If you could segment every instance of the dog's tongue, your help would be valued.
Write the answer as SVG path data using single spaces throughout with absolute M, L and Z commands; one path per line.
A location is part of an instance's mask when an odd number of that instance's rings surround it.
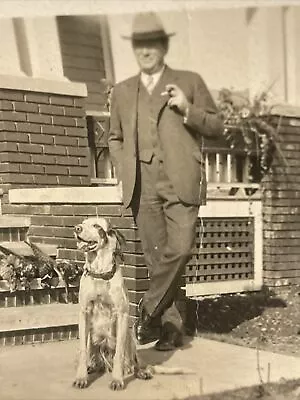
M 86 243 L 82 241 L 78 242 L 77 243 L 77 248 L 80 250 L 82 250 L 86 248 L 87 247 L 87 243 Z
M 77 248 L 80 250 L 85 251 L 83 252 L 95 251 L 95 250 L 97 246 L 97 242 L 93 241 L 85 242 L 87 241 L 80 241 L 78 242 L 77 243 Z

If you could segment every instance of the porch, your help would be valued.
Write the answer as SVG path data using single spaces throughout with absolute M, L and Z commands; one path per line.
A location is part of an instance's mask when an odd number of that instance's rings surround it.
M 117 80 L 124 76 L 122 54 L 117 53 L 120 44 L 115 32 L 110 45 L 109 26 L 117 28 L 120 16 L 106 20 L 105 17 L 79 16 L 5 20 L 0 27 L 9 39 L 0 43 L 2 54 L 8 54 L 6 46 L 11 46 L 10 57 L 1 64 L 0 115 L 0 159 L 1 190 L 0 243 L 23 256 L 30 256 L 30 249 L 23 242 L 28 239 L 37 244 L 52 258 L 69 260 L 82 265 L 84 255 L 77 251 L 72 229 L 74 225 L 89 216 L 105 215 L 125 234 L 127 245 L 123 270 L 130 296 L 132 320 L 137 316 L 137 303 L 148 286 L 148 277 L 136 228 L 131 213 L 124 209 L 116 193 L 114 172 L 108 156 L 107 139 L 108 114 L 105 109 L 103 77 Z M 272 288 L 283 287 L 299 283 L 299 239 L 300 235 L 299 204 L 299 137 L 300 113 L 297 107 L 274 107 L 272 120 L 280 136 L 282 150 L 288 162 L 288 167 L 281 164 L 276 155 L 269 173 L 262 179 L 249 179 L 249 168 L 256 154 L 246 155 L 242 149 L 234 151 L 223 141 L 216 143 L 205 143 L 203 148 L 209 185 L 207 205 L 200 209 L 196 244 L 193 257 L 186 269 L 183 285 L 189 298 L 218 294 L 258 290 L 264 285 Z M 266 34 L 265 29 L 272 31 L 275 20 L 280 28 L 276 31 L 281 38 L 296 38 L 299 8 L 292 7 L 288 9 L 240 9 L 208 15 L 211 22 L 224 18 L 224 25 L 218 25 L 222 36 L 232 18 L 239 17 L 241 37 L 247 39 L 247 56 L 244 43 L 234 31 L 227 33 L 237 46 L 236 56 L 241 64 L 238 54 L 257 60 L 255 65 L 244 65 L 238 84 L 242 90 L 245 81 L 252 94 L 262 81 L 270 83 L 279 70 L 281 76 L 277 99 L 296 103 L 298 78 L 291 66 L 298 64 L 297 53 L 293 40 L 284 43 L 292 50 L 287 54 L 296 54 L 295 59 L 282 60 L 283 44 L 277 52 L 278 37 Z M 10 308 L 21 306 L 24 325 L 0 332 L 2 343 L 16 343 L 17 337 L 26 338 L 29 329 L 49 328 L 50 324 L 42 320 L 44 306 L 72 307 L 76 300 L 78 285 L 70 286 L 70 305 L 61 304 L 67 300 L 61 281 L 49 289 L 42 288 L 40 278 L 32 281 L 30 291 L 20 289 L 10 294 L 6 281 L 0 281 L 0 310 L 11 318 Z M 222 85 L 231 85 L 236 79 L 236 71 L 225 62 L 228 58 L 227 53 L 220 55 L 217 47 L 210 55 L 213 60 L 206 64 L 205 69 L 211 88 L 216 76 L 216 70 L 210 70 L 210 65 L 224 61 L 227 80 Z M 50 337 L 66 337 L 76 335 L 77 325 L 73 323 L 73 313 L 63 325 L 56 325 L 55 318 L 51 321 Z M 198 22 L 207 18 L 199 11 L 195 16 L 189 32 L 181 32 L 192 36 L 194 45 L 198 36 L 192 33 Z M 40 325 L 34 325 L 26 313 L 30 314 L 36 304 L 35 317 Z M 46 59 L 42 50 L 45 42 L 52 44 Z M 191 65 L 198 68 L 198 62 L 190 54 Z M 39 332 L 28 335 L 33 342 Z M 207 47 L 210 42 L 203 39 L 202 46 Z M 258 37 L 262 48 L 255 46 Z M 179 53 L 186 43 L 180 42 Z M 291 24 L 280 24 L 281 18 Z

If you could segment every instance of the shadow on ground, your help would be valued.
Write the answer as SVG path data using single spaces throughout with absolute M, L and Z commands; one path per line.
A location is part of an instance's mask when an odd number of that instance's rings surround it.
M 164 363 L 172 357 L 175 351 L 179 351 L 179 350 L 169 351 L 159 351 L 155 350 L 153 342 L 153 346 L 145 348 L 140 348 L 138 351 L 139 357 L 143 363 L 151 365 L 160 365 Z M 180 352 L 181 351 L 188 349 L 192 347 L 191 343 L 193 339 L 192 337 L 187 336 L 185 337 L 184 338 L 184 345 L 180 347 Z
M 216 298 L 204 297 L 199 300 L 187 299 L 186 310 L 186 328 L 188 334 L 192 334 L 197 330 L 199 334 L 200 332 L 211 333 L 228 333 L 242 323 L 259 316 L 268 308 L 285 308 L 288 304 L 268 288 L 263 288 L 261 291 L 242 294 L 222 295 Z

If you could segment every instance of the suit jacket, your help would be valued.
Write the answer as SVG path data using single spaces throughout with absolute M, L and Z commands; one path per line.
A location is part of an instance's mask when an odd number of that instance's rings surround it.
M 203 80 L 198 74 L 188 71 L 176 70 L 166 67 L 161 78 L 165 84 L 174 83 L 182 89 L 191 105 L 189 109 L 188 117 L 185 124 L 182 115 L 167 106 L 168 96 L 161 96 L 156 106 L 157 127 L 163 152 L 164 165 L 166 172 L 174 187 L 177 195 L 184 203 L 198 205 L 205 203 L 206 195 L 206 181 L 204 160 L 201 150 L 201 136 L 215 137 L 220 135 L 223 131 L 223 124 L 221 119 L 217 114 L 216 106 Z M 137 149 L 137 103 L 140 74 L 139 74 L 116 85 L 113 91 L 111 105 L 110 132 L 108 142 L 113 163 L 116 168 L 117 178 L 123 182 L 123 200 L 126 207 L 130 205 L 136 181 Z

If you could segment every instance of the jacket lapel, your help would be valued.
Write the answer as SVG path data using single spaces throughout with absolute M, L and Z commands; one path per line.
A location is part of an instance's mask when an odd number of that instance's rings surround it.
M 157 96 L 157 101 L 155 102 L 155 106 L 156 114 L 159 121 L 159 118 L 163 109 L 167 104 L 169 97 L 166 93 L 166 95 L 161 95 L 165 90 L 165 86 L 172 83 L 176 84 L 177 80 L 177 76 L 172 69 L 167 66 L 166 66 L 165 70 L 158 83 L 155 89 Z
M 132 132 L 133 137 L 135 145 L 137 142 L 137 109 L 138 97 L 140 81 L 140 74 L 136 74 L 127 84 L 127 88 L 126 107 L 130 116 L 130 132 Z M 165 91 L 165 87 L 167 84 L 174 83 L 176 84 L 178 80 L 177 74 L 170 68 L 167 65 L 158 83 L 154 90 L 158 93 L 157 100 L 155 103 L 155 109 L 158 122 L 163 109 L 167 103 L 169 96 L 167 95 L 162 96 L 161 93 Z
M 140 73 L 132 78 L 128 84 L 127 90 L 126 105 L 130 118 L 130 127 L 129 129 L 133 136 L 134 141 L 135 145 L 137 141 L 137 111 L 138 93 L 139 91 Z

